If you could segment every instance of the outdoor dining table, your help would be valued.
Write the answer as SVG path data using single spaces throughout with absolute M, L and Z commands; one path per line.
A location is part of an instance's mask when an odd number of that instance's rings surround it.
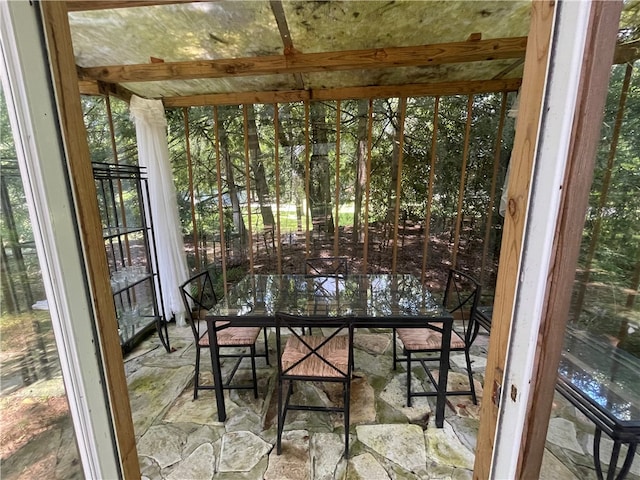
M 227 295 L 210 310 L 206 316 L 219 421 L 225 421 L 226 415 L 221 368 L 218 352 L 216 331 L 233 326 L 275 327 L 275 312 L 283 312 L 291 314 L 318 316 L 320 326 L 323 316 L 344 316 L 350 319 L 354 328 L 381 328 L 424 327 L 429 323 L 442 330 L 443 349 L 439 364 L 439 376 L 436 397 L 436 425 L 439 429 L 443 426 L 449 363 L 449 349 L 453 317 L 420 281 L 415 276 L 407 274 L 368 274 L 313 276 L 302 274 L 267 274 L 263 275 L 248 275 L 229 290 Z

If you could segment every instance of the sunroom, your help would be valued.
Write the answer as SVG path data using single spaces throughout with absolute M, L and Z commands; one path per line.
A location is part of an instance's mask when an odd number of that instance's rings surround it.
M 440 294 L 449 268 L 467 270 L 483 283 L 481 305 L 493 308 L 474 472 L 476 477 L 539 471 L 567 320 L 594 324 L 611 312 L 609 294 L 624 296 L 625 309 L 614 309 L 616 320 L 597 333 L 620 341 L 635 331 L 637 279 L 628 281 L 637 263 L 627 251 L 616 264 L 616 276 L 607 276 L 597 241 L 613 215 L 605 214 L 630 199 L 605 209 L 608 199 L 634 188 L 610 189 L 620 159 L 619 146 L 633 145 L 623 111 L 633 109 L 638 6 L 626 3 L 621 21 L 608 3 L 583 5 L 506 2 L 47 2 L 40 5 L 68 162 L 66 168 L 75 205 L 96 333 L 113 422 L 118 467 L 126 478 L 139 470 L 129 404 L 123 400 L 122 338 L 112 320 L 119 315 L 111 293 L 111 266 L 103 251 L 104 204 L 94 181 L 97 163 L 117 164 L 124 168 L 144 161 L 132 142 L 128 103 L 133 98 L 161 100 L 168 125 L 168 157 L 178 198 L 179 236 L 189 274 L 207 268 L 219 276 L 222 296 L 245 274 L 296 274 L 307 257 L 348 257 L 351 270 L 361 273 L 409 273 Z M 601 121 L 585 124 L 578 109 L 600 119 L 607 89 L 611 97 L 603 124 L 610 126 L 599 157 L 612 159 L 604 167 L 582 166 L 585 158 L 594 157 Z M 589 188 L 603 203 L 593 202 L 581 261 L 582 275 L 570 306 Z M 158 211 L 153 213 L 156 243 L 170 236 Z M 603 180 L 592 187 L 570 168 L 585 168 Z M 175 295 L 183 279 L 161 280 L 164 297 Z M 633 215 L 621 217 L 630 226 L 609 238 L 635 238 Z M 515 447 L 504 435 L 511 420 L 522 437 Z M 611 38 L 582 47 L 572 43 L 596 38 L 599 27 Z M 147 166 L 151 194 L 159 182 Z M 591 295 L 609 281 L 614 286 L 605 294 Z M 582 30 L 589 32 L 582 40 L 565 37 Z M 178 313 L 163 305 L 166 321 Z M 613 68 L 591 65 L 599 57 Z M 555 167 L 543 159 L 562 157 Z

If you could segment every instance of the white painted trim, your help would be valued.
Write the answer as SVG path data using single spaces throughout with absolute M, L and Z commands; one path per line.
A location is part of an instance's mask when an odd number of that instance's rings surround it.
M 0 49 L 2 65 L 2 81 L 16 146 L 16 150 L 47 296 L 67 396 L 79 452 L 86 478 L 120 478 L 121 474 L 100 355 L 94 324 L 94 315 L 82 257 L 74 206 L 71 197 L 64 155 L 50 81 L 50 74 L 39 22 L 38 7 L 25 1 L 0 1 Z
M 491 479 L 515 478 L 524 425 L 526 421 L 527 405 L 538 343 L 538 337 L 553 249 L 553 245 L 562 194 L 562 187 L 567 163 L 591 5 L 590 1 L 560 1 L 557 5 L 551 53 L 541 127 L 533 175 L 532 190 L 524 236 L 525 240 L 520 268 L 518 286 L 508 350 L 504 383 L 499 411 L 491 473 Z M 511 398 L 512 385 L 518 390 L 515 402 Z M 545 422 L 549 419 L 536 419 Z

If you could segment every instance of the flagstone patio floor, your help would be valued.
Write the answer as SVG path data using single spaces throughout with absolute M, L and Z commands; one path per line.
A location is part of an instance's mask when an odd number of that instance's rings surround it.
M 344 428 L 341 415 L 311 412 L 290 412 L 287 417 L 281 456 L 275 453 L 276 423 L 275 369 L 274 344 L 270 344 L 271 366 L 266 366 L 263 359 L 258 360 L 259 398 L 255 399 L 250 391 L 226 391 L 227 421 L 218 423 L 214 391 L 201 391 L 197 400 L 193 400 L 193 377 L 195 354 L 191 329 L 171 323 L 170 328 L 171 343 L 175 351 L 167 354 L 154 334 L 125 357 L 132 413 L 143 480 L 221 479 L 261 479 L 272 480 L 337 479 L 346 480 L 471 479 L 479 418 L 479 405 L 474 405 L 469 396 L 450 396 L 446 410 L 444 427 L 439 429 L 434 426 L 434 398 L 417 398 L 411 408 L 406 407 L 405 391 L 406 373 L 402 366 L 392 371 L 391 332 L 358 330 L 355 336 L 355 374 L 352 384 L 350 434 L 350 459 L 343 459 Z M 593 425 L 562 397 L 556 394 L 540 479 L 596 479 L 592 456 Z M 472 350 L 475 380 L 480 402 L 488 339 L 488 334 L 480 334 Z M 295 394 L 317 402 L 331 403 L 340 393 L 317 384 L 297 390 Z M 450 389 L 467 389 L 463 355 L 451 355 Z M 211 381 L 209 355 L 203 351 L 201 369 L 203 381 Z M 637 454 L 628 479 L 640 480 L 640 461 Z M 605 437 L 602 448 L 603 459 L 608 458 L 612 443 Z M 416 385 L 426 378 L 415 371 Z M 236 375 L 248 375 L 249 369 L 242 367 Z

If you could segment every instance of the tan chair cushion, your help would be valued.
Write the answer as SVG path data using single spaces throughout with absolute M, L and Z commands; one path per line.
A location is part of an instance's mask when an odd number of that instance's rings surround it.
M 261 329 L 260 327 L 229 327 L 217 332 L 217 340 L 219 346 L 248 346 L 255 343 L 260 333 Z M 201 346 L 209 346 L 209 339 L 208 334 L 206 331 L 200 338 L 198 344 Z M 220 327 L 219 323 L 216 324 Z
M 334 337 L 326 344 L 318 350 L 318 354 L 324 358 L 331 364 L 341 371 L 340 372 L 323 362 L 317 355 L 313 354 L 304 360 L 298 365 L 288 371 L 286 370 L 292 366 L 310 352 L 309 348 L 305 345 L 296 336 L 290 336 L 283 351 L 281 360 L 283 371 L 288 375 L 293 375 L 338 378 L 344 377 L 348 370 L 349 348 L 349 340 L 348 336 L 338 336 Z M 315 347 L 321 344 L 325 339 L 325 337 L 317 336 L 304 336 L 303 338 L 310 346 Z
M 406 350 L 411 351 L 440 349 L 442 345 L 442 336 L 440 332 L 427 328 L 398 328 L 396 331 Z M 456 331 L 452 331 L 450 349 L 462 349 L 466 346 L 463 340 Z

